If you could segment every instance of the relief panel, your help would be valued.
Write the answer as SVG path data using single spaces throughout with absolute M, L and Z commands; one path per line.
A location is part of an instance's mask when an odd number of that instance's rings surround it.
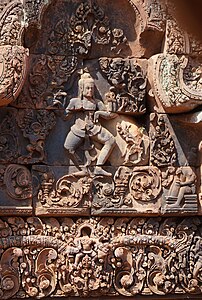
M 55 216 L 70 215 L 122 215 L 126 216 L 139 215 L 158 215 L 195 214 L 199 212 L 198 186 L 196 169 L 192 167 L 173 167 L 161 168 L 144 166 L 138 167 L 131 167 L 123 166 L 118 168 L 112 167 L 104 167 L 102 170 L 103 174 L 96 174 L 96 166 L 88 168 L 88 173 L 84 174 L 84 170 L 78 171 L 74 166 L 64 167 L 34 166 L 33 173 L 35 184 L 35 197 L 34 199 L 36 214 L 41 216 L 50 214 Z
M 179 26 L 167 1 L 153 0 L 64 0 L 20 0 L 8 1 L 2 0 L 0 4 L 0 106 L 8 106 L 0 109 L 0 299 L 84 297 L 159 297 L 184 298 L 199 297 L 202 292 L 202 258 L 201 254 L 202 210 L 202 116 L 201 43 Z
M 33 3 L 29 0 L 25 0 L 25 5 L 26 13 L 25 17 L 27 29 L 25 37 L 28 44 L 31 49 L 31 53 L 44 53 L 56 55 L 62 55 L 70 53 L 70 55 L 89 56 L 93 58 L 101 56 L 103 52 L 110 53 L 111 57 L 115 57 L 120 55 L 126 57 L 132 55 L 139 57 L 147 57 L 160 51 L 164 33 L 166 28 L 166 7 L 164 1 L 159 2 L 155 0 L 142 1 L 128 0 L 120 0 L 115 3 L 113 1 L 109 2 L 105 0 L 89 1 L 72 1 L 64 2 L 60 1 L 54 2 L 50 0 Z M 148 41 L 153 41 L 149 46 Z M 38 42 L 36 42 L 36 34 L 38 38 Z
M 174 115 L 156 114 L 150 114 L 150 130 L 149 134 L 150 138 L 150 161 L 151 165 L 160 167 L 167 166 L 191 166 L 196 167 L 200 166 L 200 156 L 198 151 L 201 138 L 201 127 L 200 114 L 196 113 L 191 113 L 187 114 Z
M 1 255 L 0 259 L 1 269 L 1 299 L 8 299 L 13 296 L 17 298 L 44 298 L 49 296 L 56 297 L 67 297 L 71 296 L 84 297 L 122 296 L 130 297 L 136 295 L 153 296 L 168 296 L 183 298 L 185 294 L 194 297 L 201 292 L 201 282 L 200 278 L 201 268 L 201 220 L 197 217 L 184 219 L 177 217 L 160 220 L 160 218 L 102 218 L 80 219 L 63 218 L 59 220 L 52 218 L 40 219 L 36 217 L 31 217 L 24 219 L 20 217 L 9 217 L 0 220 L 1 227 L 0 234 L 0 241 Z M 19 282 L 19 276 L 23 280 Z
M 79 173 L 74 166 L 66 167 L 33 166 L 33 176 L 36 182 L 35 187 L 35 193 L 34 204 L 36 215 L 54 215 L 90 215 L 90 210 L 92 199 L 92 186 L 93 180 L 88 174 L 79 176 Z
M 180 167 L 176 168 L 172 167 L 167 167 L 166 171 L 162 171 L 163 183 L 163 193 L 162 206 L 161 211 L 164 213 L 179 213 L 184 214 L 189 213 L 197 213 L 199 209 L 197 192 L 198 192 L 197 188 L 197 184 L 196 180 L 197 178 L 196 174 L 197 174 L 195 169 L 191 167 Z
M 197 175 L 201 164 L 198 151 L 201 138 L 199 133 L 201 126 L 201 117 L 199 112 L 187 114 L 183 114 L 200 105 L 201 92 L 200 80 L 201 59 L 195 57 L 190 47 L 189 35 L 184 34 L 174 19 L 168 18 L 166 4 L 155 0 L 141 1 L 128 1 L 120 0 L 116 3 L 104 1 L 41 1 L 34 3 L 27 0 L 23 3 L 25 9 L 21 15 L 22 2 L 10 3 L 2 14 L 1 33 L 2 47 L 21 47 L 26 51 L 22 39 L 22 31 L 31 51 L 29 58 L 30 67 L 23 88 L 17 100 L 12 102 L 13 108 L 6 116 L 2 109 L 0 160 L 2 164 L 22 164 L 32 167 L 53 170 L 53 178 L 47 180 L 54 183 L 64 176 L 71 177 L 70 185 L 75 185 L 75 191 L 84 177 L 95 182 L 88 188 L 91 199 L 86 214 L 92 209 L 93 214 L 103 214 L 106 209 L 112 211 L 116 207 L 119 213 L 127 214 L 127 210 L 120 212 L 123 207 L 128 208 L 128 214 L 171 213 L 167 207 L 166 197 L 174 197 L 171 187 L 164 184 L 164 174 L 173 168 L 175 176 L 184 178 L 197 176 L 188 174 L 190 169 Z M 144 41 L 154 34 L 160 45 L 165 34 L 163 53 L 153 51 Z M 194 213 L 198 210 L 198 195 L 200 179 L 194 177 L 193 204 Z M 60 192 L 54 190 L 50 197 L 59 199 L 59 206 L 62 206 L 62 196 L 52 196 Z M 16 30 L 6 35 L 8 27 L 13 26 L 16 19 Z M 46 170 L 37 179 L 45 184 Z M 121 18 L 129 7 L 128 19 Z M 120 180 L 119 176 L 124 179 L 118 196 Z M 167 115 L 164 113 L 178 113 L 179 117 Z M 174 199 L 178 207 L 184 201 Z M 185 129 L 190 140 L 188 144 L 184 133 Z M 188 207 L 184 213 L 193 212 Z M 178 36 L 179 40 L 174 41 L 173 37 Z M 11 25 L 6 26 L 10 17 Z M 116 19 L 111 13 L 116 12 Z M 35 38 L 31 35 L 36 31 Z M 100 204 L 98 199 L 104 199 Z M 49 206 L 55 201 L 51 200 Z
M 113 177 L 108 179 L 94 178 L 93 184 L 94 184 L 92 211 L 92 215 L 133 215 L 138 214 L 142 215 L 147 214 L 158 214 L 160 210 L 161 201 L 160 203 L 161 185 L 161 175 L 158 169 L 154 167 L 136 167 L 132 168 L 126 167 L 119 167 L 115 172 Z
M 87 72 L 92 76 L 95 81 L 96 88 L 95 93 L 96 97 L 101 98 L 107 104 L 109 110 L 122 114 L 136 115 L 146 113 L 146 108 L 145 101 L 146 89 L 147 61 L 144 59 L 124 59 L 119 57 L 112 59 L 107 57 L 103 57 L 93 60 L 87 60 L 77 59 L 77 56 L 70 57 L 66 55 L 60 56 L 40 54 L 42 55 L 30 55 L 30 70 L 21 94 L 18 98 L 12 105 L 18 108 L 25 108 L 29 107 L 35 109 L 39 109 L 44 108 L 53 109 L 52 104 L 53 100 L 59 100 L 62 107 L 66 108 L 71 98 L 78 97 L 78 84 L 76 84 L 80 79 L 82 73 Z

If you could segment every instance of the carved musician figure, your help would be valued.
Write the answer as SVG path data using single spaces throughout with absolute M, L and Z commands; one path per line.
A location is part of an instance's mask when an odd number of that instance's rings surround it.
M 94 94 L 94 90 L 95 86 L 93 78 L 91 77 L 89 73 L 83 73 L 79 82 L 79 97 L 71 99 L 65 111 L 65 119 L 68 119 L 71 114 L 76 114 L 76 118 L 75 122 L 72 126 L 69 133 L 68 133 L 65 141 L 64 146 L 68 152 L 69 157 L 80 171 L 78 173 L 80 176 L 88 174 L 86 166 L 81 166 L 81 161 L 76 152 L 80 144 L 87 138 L 91 140 L 99 143 L 103 145 L 97 159 L 97 163 L 94 171 L 94 175 L 109 176 L 112 175 L 101 168 L 105 163 L 110 155 L 113 149 L 115 144 L 115 140 L 112 134 L 100 124 L 99 119 L 100 117 L 106 119 L 111 119 L 115 117 L 115 114 L 111 112 L 107 109 L 102 101 L 95 99 Z M 86 165 L 90 165 L 91 162 L 87 161 Z

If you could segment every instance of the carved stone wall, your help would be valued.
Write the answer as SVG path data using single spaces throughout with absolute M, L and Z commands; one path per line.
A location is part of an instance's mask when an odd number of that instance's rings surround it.
M 83 297 L 128 296 L 141 295 L 150 297 L 167 295 L 183 299 L 202 292 L 202 97 L 202 45 L 191 32 L 185 32 L 175 17 L 175 5 L 161 0 L 23 0 L 3 0 L 0 4 L 0 253 L 0 298 Z

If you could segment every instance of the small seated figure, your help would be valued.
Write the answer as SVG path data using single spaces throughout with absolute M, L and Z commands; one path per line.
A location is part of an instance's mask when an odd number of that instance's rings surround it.
M 75 115 L 76 117 L 75 123 L 72 126 L 69 133 L 68 133 L 65 141 L 64 146 L 68 152 L 69 157 L 80 171 L 78 174 L 80 176 L 88 174 L 86 167 L 81 165 L 80 159 L 76 153 L 76 151 L 82 142 L 87 138 L 91 141 L 97 142 L 103 145 L 97 159 L 97 163 L 94 171 L 94 175 L 109 176 L 112 175 L 101 168 L 105 163 L 109 157 L 115 145 L 115 139 L 113 135 L 99 123 L 99 118 L 110 119 L 114 118 L 116 116 L 112 111 L 107 111 L 105 106 L 103 102 L 94 98 L 94 91 L 95 87 L 93 78 L 91 77 L 89 73 L 83 73 L 79 82 L 79 97 L 71 99 L 65 111 L 65 119 L 68 119 L 70 115 Z M 86 163 L 90 165 L 91 161 Z
M 184 167 L 180 167 L 177 171 L 176 173 L 176 177 L 174 178 L 173 182 L 169 191 L 169 196 L 178 198 L 177 199 L 177 201 L 173 204 L 169 206 L 172 207 L 178 207 L 180 206 L 185 195 L 192 194 L 196 193 L 195 188 L 196 190 L 195 185 L 196 176 L 193 172 L 191 168 L 187 167 L 183 168 Z

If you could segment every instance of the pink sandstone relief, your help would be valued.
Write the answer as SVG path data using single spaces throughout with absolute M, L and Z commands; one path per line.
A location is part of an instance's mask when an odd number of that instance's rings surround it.
M 184 31 L 174 16 L 174 7 L 165 1 L 155 0 L 54 0 L 2 0 L 0 6 L 0 224 L 0 299 L 21 298 L 66 297 L 70 296 L 85 297 L 148 295 L 176 295 L 183 299 L 186 295 L 202 294 L 202 258 L 201 253 L 202 217 L 202 45 L 192 33 Z

